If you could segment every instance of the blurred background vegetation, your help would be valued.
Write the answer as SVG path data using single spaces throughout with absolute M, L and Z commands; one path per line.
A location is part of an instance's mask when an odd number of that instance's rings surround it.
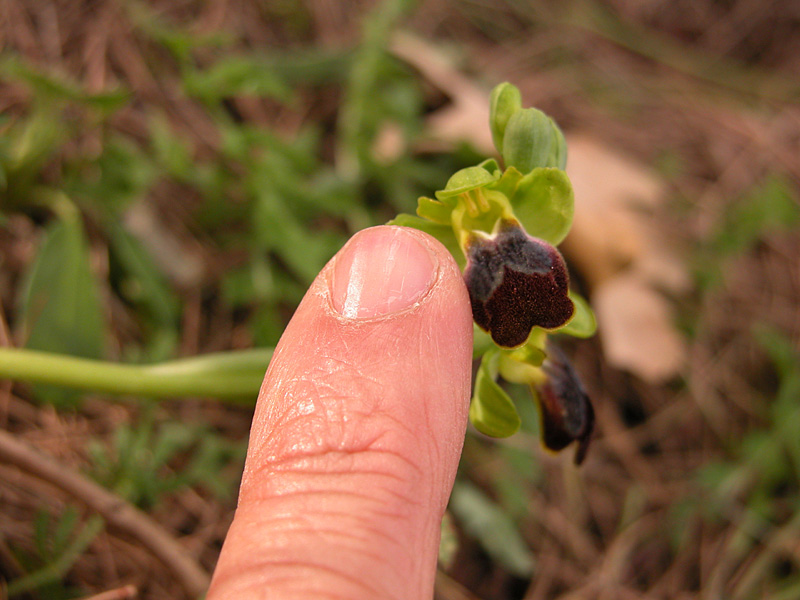
M 138 364 L 221 351 L 272 347 L 314 275 L 354 231 L 414 210 L 417 196 L 441 188 L 451 173 L 489 153 L 481 138 L 489 89 L 505 79 L 521 87 L 525 103 L 548 111 L 565 130 L 574 160 L 577 213 L 585 215 L 564 248 L 577 286 L 595 303 L 601 321 L 597 338 L 567 345 L 597 409 L 598 432 L 583 468 L 539 448 L 535 407 L 521 403 L 523 432 L 499 442 L 470 431 L 447 521 L 436 594 L 438 599 L 800 599 L 800 248 L 798 194 L 800 165 L 800 8 L 789 0 L 608 1 L 356 0 L 3 0 L 0 6 L 0 344 Z M 2 380 L 0 392 L 0 595 L 18 598 L 132 598 L 196 597 L 214 565 L 234 509 L 252 407 L 204 398 L 124 398 Z M 143 512 L 118 514 L 107 509 L 117 497 Z

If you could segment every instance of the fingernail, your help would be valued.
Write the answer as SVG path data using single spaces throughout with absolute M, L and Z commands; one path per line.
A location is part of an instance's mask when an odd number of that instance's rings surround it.
M 349 318 L 371 318 L 395 313 L 416 303 L 433 284 L 436 270 L 436 259 L 416 232 L 402 227 L 377 227 L 362 231 L 354 236 L 340 252 L 334 265 L 332 287 L 332 300 L 334 308 L 343 316 Z

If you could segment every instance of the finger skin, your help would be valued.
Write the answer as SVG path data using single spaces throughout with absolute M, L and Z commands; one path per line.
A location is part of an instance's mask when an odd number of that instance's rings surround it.
M 451 490 L 463 442 L 469 401 L 472 338 L 472 320 L 468 296 L 460 273 L 450 254 L 436 240 L 416 230 L 381 227 L 358 233 L 379 240 L 397 235 L 413 235 L 427 247 L 436 265 L 432 287 L 412 306 L 390 315 L 364 319 L 343 317 L 335 310 L 331 295 L 333 273 L 339 254 L 322 271 L 309 290 L 280 341 L 262 385 L 255 412 L 237 512 L 221 554 L 207 598 L 332 599 L 422 599 L 432 597 L 441 520 Z

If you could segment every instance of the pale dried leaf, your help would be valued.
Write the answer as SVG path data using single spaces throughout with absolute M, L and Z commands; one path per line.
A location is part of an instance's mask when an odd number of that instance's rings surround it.
M 565 242 L 564 249 L 577 264 L 591 284 L 596 285 L 635 262 L 648 252 L 652 233 L 648 229 L 641 209 L 654 207 L 663 197 L 660 182 L 641 165 L 621 156 L 606 145 L 583 135 L 571 135 L 566 137 L 569 151 L 567 169 L 575 194 L 575 217 L 570 235 Z
M 650 286 L 635 272 L 624 275 L 619 275 L 603 283 L 594 290 L 592 298 L 594 308 L 601 326 L 601 337 L 606 360 L 615 367 L 628 370 L 651 383 L 662 383 L 675 375 L 679 370 L 687 353 L 685 342 L 673 326 L 674 318 L 672 307 L 664 297 Z
M 124 218 L 125 225 L 133 235 L 137 237 L 158 263 L 168 277 L 182 287 L 190 288 L 196 286 L 202 277 L 203 273 L 203 266 L 201 260 L 187 248 L 170 230 L 166 228 L 155 214 L 151 206 L 143 201 L 133 204 L 126 212 Z

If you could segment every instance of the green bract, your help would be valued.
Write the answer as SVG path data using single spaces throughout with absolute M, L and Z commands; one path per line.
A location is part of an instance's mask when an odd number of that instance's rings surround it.
M 511 382 L 527 384 L 540 401 L 546 389 L 548 423 L 545 444 L 556 450 L 576 439 L 580 444 L 582 459 L 591 431 L 591 419 L 586 430 L 570 425 L 584 417 L 586 403 L 573 401 L 584 393 L 570 366 L 555 370 L 550 355 L 558 351 L 550 339 L 553 332 L 584 338 L 593 335 L 597 324 L 588 303 L 570 289 L 567 294 L 568 276 L 562 256 L 554 247 L 564 240 L 572 224 L 574 209 L 572 186 L 565 171 L 567 152 L 564 135 L 550 117 L 535 108 L 522 108 L 520 90 L 507 82 L 493 89 L 490 102 L 490 129 L 504 168 L 493 158 L 455 172 L 434 198 L 419 197 L 416 216 L 401 214 L 390 223 L 420 229 L 439 239 L 455 257 L 465 276 L 476 323 L 474 357 L 482 360 L 476 377 L 470 411 L 471 422 L 482 433 L 496 437 L 510 436 L 521 426 L 515 404 L 497 381 L 501 377 Z M 551 383 L 555 372 L 570 374 Z M 557 364 L 563 365 L 566 358 L 559 352 Z M 563 413 L 563 420 L 551 417 Z

